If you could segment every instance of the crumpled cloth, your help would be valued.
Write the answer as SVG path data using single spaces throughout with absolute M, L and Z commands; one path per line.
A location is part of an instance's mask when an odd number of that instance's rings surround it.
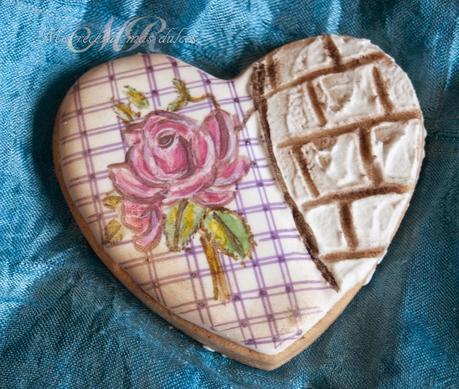
M 364 1 L 345 0 L 291 1 L 185 0 L 171 1 L 100 1 L 2 0 L 0 10 L 0 268 L 0 388 L 82 387 L 107 388 L 147 387 L 188 388 L 238 388 L 432 387 L 451 388 L 459 386 L 459 176 L 459 5 L 452 0 Z M 424 165 L 412 203 L 387 255 L 369 285 L 364 288 L 328 331 L 306 351 L 273 373 L 251 368 L 209 351 L 149 311 L 112 276 L 89 247 L 69 213 L 54 174 L 51 143 L 54 118 L 62 98 L 75 79 L 91 67 L 120 56 L 148 50 L 144 44 L 130 52 L 118 51 L 108 42 L 102 49 L 100 42 L 83 52 L 72 52 L 62 39 L 49 39 L 49 31 L 66 36 L 88 24 L 93 31 L 102 31 L 112 15 L 114 28 L 136 16 L 161 17 L 176 33 L 183 28 L 196 42 L 156 42 L 154 49 L 167 53 L 221 77 L 233 77 L 253 61 L 287 42 L 322 33 L 346 34 L 370 39 L 392 56 L 409 75 L 420 99 L 428 132 Z

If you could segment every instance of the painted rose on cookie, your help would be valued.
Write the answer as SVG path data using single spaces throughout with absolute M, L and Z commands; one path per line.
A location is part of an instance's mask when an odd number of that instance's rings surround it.
M 233 200 L 235 193 L 235 184 L 247 174 L 251 164 L 247 158 L 239 155 L 239 138 L 234 117 L 217 106 L 200 123 L 176 112 L 158 110 L 146 115 L 142 123 L 129 125 L 123 133 L 128 149 L 125 162 L 108 165 L 109 175 L 114 187 L 121 197 L 121 223 L 134 232 L 134 243 L 137 249 L 148 253 L 158 245 L 164 232 L 170 251 L 181 251 L 196 232 L 200 232 L 200 240 L 209 261 L 213 277 L 222 272 L 218 257 L 218 251 L 237 259 L 242 259 L 250 256 L 253 248 L 253 240 L 250 229 L 240 215 L 223 207 Z M 229 294 L 226 286 L 220 286 L 222 296 L 216 296 L 225 300 Z

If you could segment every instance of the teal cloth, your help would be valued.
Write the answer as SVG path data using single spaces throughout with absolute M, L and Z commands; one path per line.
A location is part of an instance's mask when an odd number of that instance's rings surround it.
M 184 0 L 172 1 L 100 1 L 2 0 L 0 10 L 1 30 L 0 45 L 0 388 L 84 387 L 105 388 L 152 387 L 185 388 L 249 387 L 253 388 L 424 387 L 452 388 L 459 386 L 459 209 L 459 4 L 453 0 L 365 1 L 344 0 L 292 1 Z M 54 118 L 63 96 L 78 76 L 93 66 L 128 53 L 114 51 L 110 44 L 101 50 L 99 44 L 82 53 L 73 53 L 64 43 L 45 41 L 47 31 L 68 33 L 87 24 L 99 32 L 112 15 L 116 26 L 135 16 L 160 16 L 171 29 L 188 28 L 187 34 L 196 37 L 196 43 L 158 43 L 156 48 L 221 77 L 232 77 L 257 58 L 290 41 L 322 33 L 337 33 L 369 38 L 394 57 L 412 79 L 425 115 L 428 135 L 421 177 L 408 213 L 373 281 L 359 294 L 333 326 L 309 349 L 273 373 L 254 369 L 208 351 L 145 308 L 105 268 L 87 244 L 71 216 L 54 176 L 51 143 Z M 146 51 L 145 45 L 133 51 Z

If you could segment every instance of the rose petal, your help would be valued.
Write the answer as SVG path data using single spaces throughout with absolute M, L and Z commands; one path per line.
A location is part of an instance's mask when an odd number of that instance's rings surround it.
M 238 148 L 238 137 L 235 128 L 233 116 L 227 112 L 220 109 L 211 112 L 204 120 L 201 126 L 202 130 L 210 134 L 214 143 L 217 155 L 217 159 L 230 164 L 237 156 Z
M 145 128 L 143 142 L 144 147 L 143 152 L 143 158 L 153 176 L 158 180 L 168 182 L 172 180 L 181 179 L 193 174 L 194 165 L 190 161 L 192 152 L 190 142 L 197 127 L 195 122 L 190 119 L 183 119 L 177 114 L 173 114 L 174 120 L 165 119 L 163 118 L 159 121 L 152 128 Z M 161 141 L 165 138 L 170 141 Z
M 162 110 L 156 110 L 146 117 L 149 118 L 153 116 L 162 120 L 172 121 L 183 124 L 184 125 L 190 128 L 196 128 L 197 126 L 197 122 L 193 119 L 183 115 L 174 112 Z
M 151 173 L 153 177 L 158 180 L 165 183 L 171 180 L 171 178 L 166 175 L 157 165 L 156 161 L 150 150 L 145 144 L 143 147 L 142 153 L 142 157 L 148 169 Z
M 217 176 L 214 185 L 218 186 L 225 185 L 230 185 L 235 183 L 247 174 L 250 168 L 250 163 L 248 159 L 244 157 L 241 157 L 232 163 L 228 165 L 224 166 L 219 166 L 217 170 Z
M 163 119 L 163 115 L 158 111 L 154 111 L 144 117 L 143 123 L 141 125 L 143 131 L 146 127 L 150 127 L 153 126 L 157 123 Z
M 194 201 L 204 206 L 223 206 L 227 204 L 233 200 L 235 192 L 230 190 L 225 191 L 221 191 L 209 189 L 196 194 L 193 198 Z
M 149 186 L 140 181 L 132 172 L 127 164 L 123 163 L 124 164 L 114 164 L 109 166 L 109 175 L 115 188 L 126 198 L 135 202 L 144 203 L 153 203 L 161 200 L 164 192 L 164 187 L 159 187 Z
M 158 139 L 156 139 L 156 144 L 153 146 L 152 151 L 155 161 L 158 166 L 164 174 L 171 178 L 180 178 L 186 175 L 193 174 L 190 171 L 193 167 L 190 160 L 191 148 L 190 144 L 183 136 L 175 134 L 167 135 L 172 139 L 166 148 L 158 145 Z
M 143 129 L 144 123 L 145 121 L 141 123 L 132 124 L 129 126 L 127 128 L 123 133 L 125 142 L 126 142 L 129 147 L 133 146 L 134 144 L 139 143 L 142 141 L 144 128 Z
M 204 175 L 202 174 L 198 174 L 180 183 L 174 183 L 170 188 L 168 192 L 167 197 L 164 201 L 165 204 L 170 204 L 180 199 L 192 197 L 196 193 L 200 191 L 205 187 L 208 186 L 208 182 L 212 179 L 213 174 Z
M 201 144 L 201 151 L 193 155 L 195 157 L 203 163 L 194 172 L 191 176 L 181 180 L 177 180 L 171 183 L 166 200 L 169 204 L 181 198 L 188 198 L 192 196 L 196 193 L 212 185 L 216 177 L 215 152 L 212 141 L 210 136 L 199 131 L 198 133 L 194 134 L 194 143 L 201 142 L 200 138 L 203 138 L 207 145 L 206 147 L 207 151 L 205 157 L 198 154 L 204 150 Z
M 157 246 L 160 241 L 161 237 L 163 231 L 164 221 L 160 208 L 156 207 L 150 211 L 150 230 L 145 234 L 138 236 L 134 237 L 134 243 L 137 248 L 142 251 L 146 252 L 152 249 Z
M 191 135 L 192 131 L 197 127 L 197 122 L 192 119 L 176 113 L 160 110 L 153 112 L 146 117 L 142 125 L 144 132 L 147 132 L 150 140 L 154 140 L 157 133 L 169 128 L 172 129 L 179 134 L 187 138 Z
M 153 173 L 152 175 L 152 170 L 155 169 L 155 166 L 149 166 L 145 160 L 142 145 L 138 144 L 130 148 L 127 153 L 126 158 L 127 163 L 132 171 L 137 178 L 141 181 L 147 185 L 160 186 L 164 186 L 163 182 L 157 178 Z
M 174 179 L 179 179 L 191 174 L 189 170 L 192 166 L 189 162 L 190 147 L 188 143 L 197 127 L 197 122 L 192 119 L 186 117 L 175 113 L 159 110 L 151 113 L 145 117 L 142 123 L 130 126 L 125 133 L 125 139 L 129 146 L 138 145 L 131 152 L 127 159 L 133 170 L 144 183 L 149 184 L 156 184 L 160 182 L 167 182 Z M 164 138 L 169 138 L 170 142 L 164 142 Z M 139 133 L 141 137 L 139 140 Z
M 212 141 L 209 135 L 201 131 L 197 131 L 193 136 L 191 142 L 193 153 L 193 160 L 195 167 L 200 168 L 205 164 L 207 159 L 209 150 L 214 150 L 214 146 Z
M 130 132 L 126 131 L 124 133 L 124 139 L 126 144 L 130 147 L 137 143 L 140 143 L 142 139 L 142 132 L 140 131 L 134 131 Z
M 150 208 L 148 205 L 141 204 L 129 201 L 130 200 L 124 200 L 122 206 L 122 223 L 137 234 L 145 234 L 148 230 L 150 226 L 151 215 Z

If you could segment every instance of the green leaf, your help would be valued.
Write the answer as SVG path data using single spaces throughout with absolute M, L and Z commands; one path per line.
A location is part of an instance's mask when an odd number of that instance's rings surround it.
M 243 259 L 251 256 L 255 243 L 250 228 L 241 216 L 237 213 L 223 208 L 224 209 L 213 210 L 208 213 L 204 220 L 203 225 L 210 241 L 214 243 L 221 251 L 235 259 Z
M 177 79 L 173 79 L 172 82 L 175 88 L 178 95 L 176 99 L 169 103 L 167 110 L 174 112 L 184 107 L 190 102 L 198 102 L 208 98 L 208 95 L 204 95 L 196 97 L 192 96 L 191 95 L 187 87 L 185 81 Z
M 178 110 L 182 108 L 187 105 L 190 97 L 190 95 L 185 82 L 182 80 L 177 79 L 173 79 L 172 82 L 175 88 L 178 95 L 177 98 L 170 103 L 167 108 L 168 110 L 173 112 Z
M 185 97 L 187 100 L 190 96 L 190 94 L 187 87 L 185 82 L 182 80 L 177 79 L 173 79 L 173 84 L 176 90 L 179 95 Z
M 116 209 L 119 204 L 120 204 L 122 199 L 121 196 L 113 195 L 107 195 L 103 200 L 103 205 L 111 209 Z
M 168 104 L 167 110 L 170 111 L 174 112 L 177 111 L 187 105 L 188 101 L 185 98 L 179 97 L 176 99 Z
M 171 251 L 178 251 L 182 250 L 192 237 L 198 228 L 204 215 L 205 209 L 202 207 L 196 204 L 182 200 L 171 208 L 166 216 L 165 231 L 166 240 L 168 247 Z
M 129 100 L 129 102 L 139 109 L 143 109 L 148 107 L 149 103 L 147 99 L 143 93 L 128 85 L 127 86 L 126 84 L 124 93 L 128 96 Z
M 120 242 L 123 238 L 123 236 L 121 230 L 121 224 L 115 219 L 111 219 L 107 224 L 104 229 L 104 239 L 103 237 L 104 242 L 102 243 L 109 245 Z
M 119 103 L 114 104 L 113 109 L 113 110 L 117 116 L 123 120 L 123 121 L 128 122 L 135 120 L 140 114 L 136 112 L 132 111 L 130 105 L 121 102 Z

